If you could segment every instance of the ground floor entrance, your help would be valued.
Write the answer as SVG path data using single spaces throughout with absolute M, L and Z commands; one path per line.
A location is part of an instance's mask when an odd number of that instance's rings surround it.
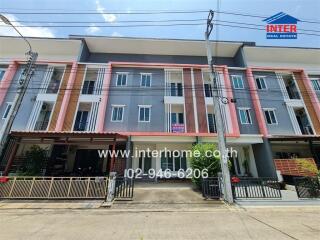
M 90 176 L 105 176 L 114 171 L 123 173 L 126 166 L 126 157 L 109 154 L 102 154 L 102 152 L 122 150 L 126 149 L 127 140 L 126 136 L 118 134 L 112 134 L 104 133 L 100 134 L 94 133 L 67 133 L 63 132 L 59 133 L 41 132 L 34 133 L 26 132 L 13 132 L 2 157 L 1 166 L 2 175 L 29 175 L 33 172 L 33 176 L 49 176 L 56 177 L 77 176 L 81 177 Z

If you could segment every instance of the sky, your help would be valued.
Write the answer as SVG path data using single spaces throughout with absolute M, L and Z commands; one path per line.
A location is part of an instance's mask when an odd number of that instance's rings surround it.
M 287 46 L 298 47 L 311 47 L 320 48 L 320 0 L 219 0 L 100 0 L 0 0 L 0 11 L 15 24 L 23 35 L 37 37 L 67 37 L 71 35 L 92 35 L 99 36 L 132 37 L 187 39 L 203 39 L 206 26 L 204 21 L 207 17 L 207 12 L 198 12 L 174 14 L 131 14 L 136 12 L 165 11 L 175 11 L 218 10 L 224 12 L 241 13 L 265 17 L 271 16 L 279 12 L 284 12 L 296 18 L 319 23 L 298 22 L 298 39 L 284 40 L 267 40 L 265 31 L 224 26 L 215 26 L 211 36 L 211 40 L 243 41 L 256 42 L 257 45 Z M 171 26 L 161 27 L 157 26 L 145 27 L 115 27 L 119 25 L 153 24 L 155 23 L 137 23 L 132 21 L 190 20 L 201 19 L 192 23 L 201 23 L 201 25 L 181 26 Z M 222 21 L 234 21 L 246 24 L 256 24 L 263 25 L 257 28 L 264 28 L 265 23 L 258 17 L 249 17 L 215 13 L 215 19 Z M 17 12 L 82 12 L 89 12 L 94 14 L 78 14 L 68 15 L 64 14 L 52 15 L 35 15 L 17 14 Z M 0 35 L 15 35 L 14 30 L 0 22 Z M 69 25 L 73 23 L 52 23 L 57 21 L 72 22 L 86 21 L 79 27 L 57 27 L 53 25 Z M 319 36 L 299 34 L 299 29 L 314 30 Z M 116 14 L 117 12 L 128 13 L 130 14 Z M 38 23 L 45 20 L 50 23 Z M 32 27 L 33 24 L 42 27 Z M 103 25 L 112 27 L 102 27 Z M 130 21 L 124 23 L 121 21 Z M 165 22 L 160 24 L 169 24 Z

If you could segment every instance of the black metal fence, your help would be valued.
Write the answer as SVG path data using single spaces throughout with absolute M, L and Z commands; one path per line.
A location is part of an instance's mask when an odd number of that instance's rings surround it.
M 221 188 L 220 184 L 219 179 L 218 177 L 209 177 L 211 178 L 206 178 L 202 179 L 202 187 L 201 185 L 202 193 L 203 197 L 207 199 L 219 199 L 221 196 Z
M 276 199 L 281 198 L 280 184 L 276 178 L 238 178 L 239 181 L 235 182 L 232 182 L 232 186 L 233 194 L 235 199 L 262 199 L 266 199 L 264 198 L 271 199 Z
M 132 178 L 117 177 L 115 181 L 115 189 L 114 198 L 120 200 L 129 200 L 133 198 L 134 186 L 134 179 Z
M 320 198 L 320 183 L 318 178 L 316 177 L 296 177 L 298 178 L 294 178 L 294 182 L 296 191 L 299 198 Z

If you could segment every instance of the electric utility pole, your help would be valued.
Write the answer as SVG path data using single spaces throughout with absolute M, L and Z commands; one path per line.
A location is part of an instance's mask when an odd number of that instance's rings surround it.
M 26 54 L 28 57 L 25 68 L 24 69 L 20 79 L 19 80 L 19 86 L 17 90 L 17 93 L 14 100 L 12 108 L 10 112 L 11 112 L 7 121 L 6 128 L 3 133 L 2 138 L 0 135 L 0 157 L 2 157 L 3 156 L 5 144 L 7 143 L 12 126 L 15 118 L 21 105 L 23 98 L 25 94 L 30 81 L 34 72 L 34 66 L 38 56 L 38 53 L 32 51 L 32 48 L 30 43 L 29 42 L 17 29 L 6 17 L 0 14 L 0 19 L 6 24 L 13 27 L 15 31 L 19 34 L 28 45 L 29 46 L 29 50 Z M 1 158 L 0 161 L 2 160 Z
M 222 119 L 221 107 L 220 103 L 220 99 L 217 80 L 214 76 L 215 72 L 213 60 L 209 38 L 213 28 L 213 24 L 212 22 L 214 15 L 214 11 L 210 10 L 207 21 L 207 26 L 205 34 L 206 47 L 207 51 L 207 55 L 208 63 L 210 67 L 210 78 L 212 85 L 213 105 L 216 123 L 218 139 L 218 145 L 220 153 L 220 163 L 222 172 L 223 182 L 223 188 L 224 186 L 223 192 L 224 200 L 229 203 L 233 203 L 233 197 L 232 192 L 230 175 L 228 165 L 228 159 L 226 155 L 226 143 L 224 135 L 224 125 Z

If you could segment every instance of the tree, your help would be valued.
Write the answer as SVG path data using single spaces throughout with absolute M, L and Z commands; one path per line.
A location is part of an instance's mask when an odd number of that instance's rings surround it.
M 208 175 L 208 177 L 216 177 L 219 171 L 220 173 L 221 169 L 220 162 L 220 157 L 215 157 L 213 153 L 218 153 L 217 146 L 214 144 L 195 144 L 192 148 L 192 153 L 193 153 L 190 160 L 190 166 L 191 166 L 193 170 L 198 169 L 202 172 L 202 170 L 207 169 Z M 201 178 L 196 178 L 193 176 L 192 180 L 196 185 L 200 187 L 201 185 Z
M 46 161 L 47 153 L 46 149 L 44 149 L 37 145 L 33 145 L 26 153 L 26 162 L 24 167 L 24 171 L 20 174 L 22 175 L 31 176 L 37 176 L 41 175 L 41 172 L 43 168 Z

